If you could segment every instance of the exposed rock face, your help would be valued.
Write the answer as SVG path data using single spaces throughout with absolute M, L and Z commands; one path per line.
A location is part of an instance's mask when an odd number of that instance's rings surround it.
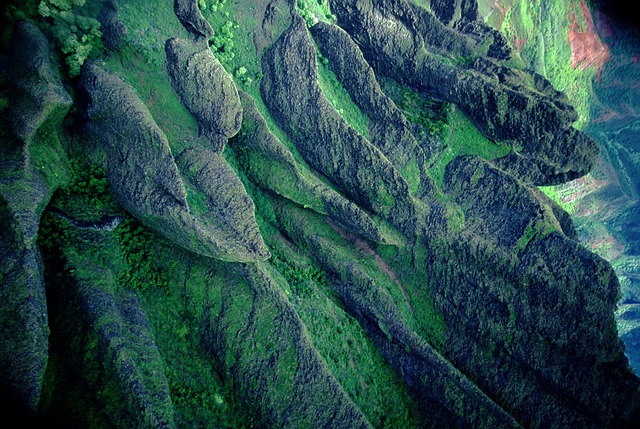
M 117 241 L 113 230 L 102 230 L 90 227 L 76 227 L 70 220 L 56 215 L 60 226 L 69 227 L 79 239 L 76 245 L 65 249 L 65 253 L 57 256 L 65 268 L 50 287 L 48 296 L 54 309 L 51 325 L 54 330 L 54 341 L 59 341 L 61 335 L 67 338 L 67 348 L 53 347 L 52 360 L 57 363 L 59 372 L 68 374 L 77 381 L 77 388 L 87 396 L 74 399 L 74 389 L 52 395 L 53 406 L 58 410 L 96 402 L 103 411 L 99 416 L 85 417 L 94 424 L 98 422 L 114 427 L 157 428 L 175 428 L 173 407 L 161 357 L 141 302 L 136 294 L 123 288 L 119 282 L 116 267 L 121 256 L 116 252 L 110 253 L 111 259 L 103 259 Z M 76 416 L 65 416 L 54 413 L 52 424 L 75 425 L 80 419 Z
M 393 242 L 393 238 L 387 236 L 368 214 L 358 206 L 321 181 L 307 169 L 297 163 L 289 150 L 270 132 L 264 119 L 257 110 L 254 102 L 248 94 L 241 92 L 241 99 L 243 103 L 245 126 L 252 129 L 235 147 L 246 152 L 249 158 L 248 163 L 253 166 L 247 173 L 261 186 L 303 206 L 311 208 L 320 214 L 327 214 L 332 221 L 374 242 L 385 243 Z M 281 172 L 278 176 L 271 174 L 276 169 Z
M 30 73 L 0 73 L 15 87 L 9 109 L 0 104 L 3 150 L 0 159 L 1 370 L 2 383 L 32 415 L 71 427 L 142 427 L 517 428 L 630 427 L 640 415 L 640 380 L 630 371 L 613 318 L 620 287 L 611 267 L 579 244 L 569 215 L 534 187 L 585 174 L 598 154 L 595 143 L 571 126 L 577 117 L 567 98 L 541 76 L 518 69 L 504 38 L 477 21 L 476 1 L 334 0 L 325 1 L 176 2 L 105 2 L 100 12 L 86 5 L 82 16 L 99 16 L 105 31 L 105 56 L 85 62 L 80 80 L 61 78 L 47 51 L 48 38 L 33 26 L 16 23 L 14 35 L 35 49 L 32 58 L 13 45 L 13 55 Z M 407 94 L 421 106 L 448 106 L 441 111 L 412 114 Z M 170 16 L 152 25 L 141 16 Z M 73 88 L 74 100 L 65 95 L 63 84 Z
M 536 179 L 536 185 L 554 184 L 584 175 L 593 167 L 598 155 L 598 145 L 589 137 L 570 126 L 578 118 L 575 110 L 567 104 L 566 96 L 552 90 L 549 83 L 542 77 L 502 66 L 487 58 L 478 57 L 467 66 L 458 67 L 445 62 L 430 52 L 424 34 L 428 24 L 423 17 L 427 12 L 416 15 L 408 4 L 402 1 L 375 1 L 360 3 L 356 8 L 351 1 L 332 1 L 339 23 L 361 46 L 366 58 L 383 74 L 399 77 L 411 85 L 431 93 L 436 97 L 454 102 L 468 115 L 485 135 L 493 140 L 506 142 L 520 154 L 532 160 L 545 178 L 541 181 L 534 175 L 523 180 Z M 381 26 L 389 28 L 388 32 L 376 31 Z
M 206 222 L 211 229 L 212 240 L 218 246 L 220 255 L 229 255 L 230 261 L 235 259 L 242 260 L 265 259 L 269 257 L 269 253 L 263 241 L 256 223 L 254 214 L 255 208 L 252 200 L 246 193 L 242 183 L 223 157 L 207 149 L 194 146 L 182 152 L 177 160 L 186 178 L 198 192 L 202 193 L 206 197 L 206 201 L 199 214 L 206 217 Z M 195 216 L 197 208 L 192 208 L 192 212 Z
M 327 370 L 323 361 L 307 337 L 303 325 L 289 302 L 279 289 L 276 281 L 259 265 L 251 265 L 241 268 L 241 275 L 249 286 L 236 285 L 235 289 L 227 289 L 222 298 L 222 310 L 210 323 L 209 332 L 212 351 L 222 366 L 230 372 L 246 400 L 252 407 L 260 420 L 269 422 L 273 427 L 296 428 L 312 422 L 322 427 L 363 429 L 371 427 L 366 418 Z M 255 357 L 247 350 L 247 346 L 276 351 L 269 356 L 264 355 L 256 361 Z M 257 390 L 272 399 L 266 402 L 252 393 Z M 266 327 L 270 327 L 271 334 L 266 340 L 260 333 Z M 229 328 L 231 324 L 243 327 L 238 331 Z M 235 311 L 237 307 L 241 307 L 241 314 Z
M 264 99 L 277 121 L 291 136 L 301 153 L 310 164 L 331 179 L 341 191 L 350 196 L 356 203 L 373 212 L 387 216 L 393 213 L 392 220 L 402 229 L 410 230 L 416 224 L 406 182 L 397 170 L 378 149 L 371 144 L 344 121 L 323 95 L 317 83 L 317 72 L 314 49 L 302 19 L 297 17 L 290 28 L 264 56 L 263 67 L 265 77 L 261 86 Z
M 71 97 L 64 91 L 60 78 L 59 72 L 50 62 L 49 40 L 32 24 L 21 22 L 15 25 L 12 45 L 10 73 L 16 90 L 20 95 L 16 96 L 11 106 L 10 116 L 12 120 L 11 130 L 17 138 L 26 143 L 30 141 L 36 131 L 50 115 L 64 115 L 72 103 Z
M 12 399 L 18 407 L 33 413 L 37 409 L 48 356 L 48 317 L 41 270 L 40 255 L 33 242 L 33 235 L 26 235 L 24 230 L 20 227 L 21 222 L 15 218 L 8 204 L 3 197 L 0 201 L 0 212 L 2 223 L 2 246 L 0 250 L 2 279 L 0 321 L 2 322 L 0 356 L 2 382 L 0 387 L 3 398 Z M 30 220 L 32 224 L 38 225 L 34 215 Z
M 83 67 L 82 86 L 89 96 L 89 105 L 87 111 L 92 127 L 96 127 L 96 135 L 103 139 L 109 156 L 108 173 L 116 196 L 130 212 L 142 218 L 146 215 L 161 215 L 187 206 L 185 190 L 181 183 L 178 170 L 165 135 L 157 126 L 148 110 L 129 85 L 116 75 L 92 62 Z M 128 141 L 135 142 L 132 146 Z
M 166 44 L 169 72 L 183 103 L 198 121 L 201 134 L 212 140 L 212 146 L 216 152 L 221 152 L 227 139 L 233 136 L 239 131 L 242 120 L 242 108 L 235 85 L 220 63 L 213 55 L 205 43 L 200 44 L 184 39 L 169 39 Z
M 2 120 L 3 133 L 0 137 L 0 242 L 0 276 L 2 305 L 0 311 L 0 391 L 12 407 L 32 413 L 37 410 L 48 358 L 48 338 L 49 334 L 47 310 L 40 252 L 36 243 L 39 219 L 55 188 L 64 181 L 64 170 L 58 170 L 55 178 L 45 173 L 51 162 L 64 162 L 64 157 L 54 159 L 60 155 L 60 146 L 57 142 L 58 124 L 73 102 L 64 89 L 58 71 L 50 62 L 49 42 L 36 26 L 21 21 L 14 26 L 9 72 L 12 79 L 12 95 L 8 117 Z M 52 139 L 43 143 L 44 135 Z
M 213 29 L 207 20 L 202 15 L 198 7 L 198 0 L 174 0 L 174 8 L 176 16 L 178 17 L 183 26 L 197 37 L 209 39 L 214 33 Z
M 323 23 L 319 23 L 312 28 L 311 32 L 323 55 L 328 59 L 330 67 L 347 89 L 355 102 L 372 121 L 371 132 L 372 136 L 371 142 L 381 150 L 386 157 L 402 170 L 408 168 L 412 165 L 416 165 L 421 181 L 417 186 L 421 193 L 427 194 L 433 191 L 433 184 L 429 182 L 429 176 L 425 173 L 428 156 L 423 147 L 419 146 L 411 131 L 407 120 L 390 98 L 383 93 L 372 69 L 367 63 L 358 47 L 348 35 L 338 27 Z
M 456 284 L 443 302 L 456 302 L 460 309 L 452 312 L 447 304 L 442 307 L 445 318 L 457 313 L 451 321 L 461 332 L 448 338 L 446 354 L 464 371 L 482 374 L 480 384 L 509 406 L 506 410 L 526 427 L 559 426 L 612 427 L 629 411 L 626 405 L 638 395 L 633 389 L 628 399 L 617 402 L 614 398 L 619 394 L 613 386 L 626 385 L 632 380 L 625 375 L 629 364 L 622 357 L 622 346 L 617 338 L 612 315 L 619 296 L 619 286 L 609 265 L 560 232 L 560 226 L 551 211 L 540 203 L 536 194 L 503 173 L 480 161 L 459 158 L 448 165 L 444 190 L 452 194 L 465 209 L 468 238 L 475 243 L 469 247 L 453 244 L 453 254 L 442 257 L 460 258 L 474 265 L 492 268 L 473 278 L 467 278 L 465 274 L 447 274 L 441 284 Z M 527 393 L 539 389 L 549 392 L 543 398 L 532 399 Z M 528 213 L 529 225 L 514 219 L 513 213 Z M 611 414 L 593 413 L 593 407 L 612 409 Z M 594 392 L 598 384 L 612 386 L 612 390 Z M 580 382 L 567 384 L 561 373 Z M 588 365 L 574 365 L 578 357 Z M 498 365 L 484 365 L 497 359 Z M 588 279 L 593 276 L 599 279 L 596 283 Z M 534 327 L 522 331 L 524 325 Z M 513 398 L 509 392 L 519 392 Z
M 249 261 L 269 257 L 259 234 L 253 213 L 253 204 L 246 194 L 243 187 L 225 161 L 211 152 L 201 151 L 195 155 L 186 153 L 184 157 L 185 168 L 191 172 L 196 190 L 190 191 L 195 194 L 216 183 L 225 184 L 214 191 L 204 191 L 207 201 L 203 208 L 189 206 L 187 202 L 187 192 L 165 135 L 157 126 L 147 108 L 123 80 L 94 63 L 89 63 L 83 68 L 82 84 L 90 99 L 88 113 L 96 136 L 104 142 L 108 155 L 107 173 L 114 195 L 120 204 L 143 223 L 187 249 L 203 255 L 230 261 Z M 239 241 L 238 234 L 248 234 L 242 236 Z M 199 159 L 194 166 L 194 158 Z

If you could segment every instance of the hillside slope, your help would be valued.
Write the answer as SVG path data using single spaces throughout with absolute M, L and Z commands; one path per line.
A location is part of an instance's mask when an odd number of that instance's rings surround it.
M 89 428 L 228 427 L 460 428 L 629 427 L 640 415 L 640 381 L 630 369 L 613 317 L 621 287 L 611 265 L 579 244 L 570 215 L 536 188 L 579 178 L 593 169 L 599 154 L 597 143 L 573 126 L 580 117 L 565 95 L 539 74 L 525 70 L 503 35 L 481 22 L 476 1 L 338 0 L 208 0 L 107 0 L 100 2 L 47 0 L 15 2 L 6 9 L 2 69 L 0 182 L 1 254 L 0 366 L 3 395 L 11 413 L 49 425 Z

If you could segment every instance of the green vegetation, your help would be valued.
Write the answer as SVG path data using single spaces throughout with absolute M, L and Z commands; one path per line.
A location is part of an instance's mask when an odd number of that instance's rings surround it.
M 318 77 L 318 83 L 325 96 L 342 117 L 357 131 L 366 138 L 369 139 L 369 119 L 354 102 L 349 94 L 328 66 L 321 58 L 317 61 Z
M 237 402 L 230 384 L 226 384 L 217 370 L 210 351 L 204 345 L 202 339 L 206 329 L 203 324 L 207 317 L 215 316 L 220 310 L 221 290 L 229 285 L 225 277 L 231 275 L 222 264 L 211 263 L 211 259 L 198 257 L 183 250 L 167 247 L 154 255 L 155 264 L 165 267 L 164 272 L 169 281 L 167 289 L 148 287 L 139 292 L 154 333 L 155 342 L 166 364 L 165 371 L 174 408 L 174 418 L 178 427 L 202 427 L 203 422 L 221 428 L 246 428 L 253 427 L 244 407 Z
M 78 220 L 88 222 L 100 220 L 106 214 L 118 214 L 123 211 L 113 197 L 109 186 L 104 167 L 100 164 L 88 163 L 77 158 L 73 158 L 68 164 L 71 172 L 69 184 L 59 190 L 57 195 L 52 203 L 57 209 L 69 214 Z
M 576 24 L 585 28 L 584 18 L 580 10 L 580 0 L 539 2 L 535 5 L 526 0 L 515 0 L 513 5 L 506 12 L 502 26 L 500 30 L 510 41 L 515 46 L 520 46 L 520 54 L 526 65 L 549 79 L 555 88 L 566 93 L 579 114 L 579 118 L 575 126 L 581 129 L 589 123 L 590 117 L 590 101 L 592 97 L 592 83 L 597 73 L 593 67 L 583 71 L 580 67 L 572 68 L 571 63 L 572 53 L 568 39 L 569 21 L 570 16 L 577 21 Z
M 447 164 L 456 157 L 462 155 L 476 155 L 486 160 L 490 160 L 506 156 L 511 150 L 508 145 L 491 141 L 482 135 L 469 119 L 467 118 L 461 110 L 456 107 L 450 114 L 448 126 L 451 131 L 448 139 L 445 144 L 444 150 L 434 164 L 430 167 L 429 172 L 439 186 L 443 183 L 444 173 Z
M 237 23 L 230 19 L 227 19 L 223 24 L 219 26 L 213 38 L 210 42 L 210 47 L 222 64 L 227 64 L 232 63 L 235 57 L 234 46 L 235 30 L 240 27 Z M 229 13 L 227 10 L 224 14 L 227 18 L 229 17 Z M 223 1 L 220 6 L 224 5 Z
M 298 12 L 306 22 L 308 27 L 311 27 L 320 21 L 333 23 L 337 19 L 331 12 L 328 0 L 296 0 L 296 8 Z
M 459 155 L 476 155 L 488 160 L 495 159 L 507 155 L 511 149 L 506 144 L 493 142 L 484 136 L 457 106 L 450 102 L 441 101 L 419 93 L 409 87 L 388 79 L 379 79 L 385 94 L 391 98 L 415 128 L 413 132 L 419 143 L 428 146 L 427 151 L 433 154 L 428 172 L 439 187 L 441 187 L 446 165 Z M 441 197 L 443 204 L 449 205 L 445 197 Z M 451 209 L 452 214 L 459 209 Z M 433 144 L 439 145 L 434 149 Z
M 73 78 L 79 75 L 81 67 L 88 58 L 100 56 L 103 52 L 102 35 L 99 22 L 96 18 L 100 6 L 100 2 L 91 2 L 87 5 L 86 0 L 9 0 L 1 18 L 2 29 L 1 38 L 3 46 L 8 44 L 14 22 L 21 20 L 37 23 L 42 30 L 52 37 L 63 54 L 69 76 Z
M 140 291 L 151 287 L 166 290 L 169 284 L 168 276 L 159 265 L 155 259 L 161 250 L 168 251 L 171 247 L 169 243 L 159 236 L 145 228 L 134 218 L 126 214 L 115 230 L 125 263 L 122 269 L 118 274 L 118 283 L 126 288 Z
M 538 240 L 543 238 L 549 234 L 555 231 L 555 228 L 551 225 L 541 220 L 534 221 L 535 222 L 528 224 L 523 234 L 519 239 L 517 245 L 518 251 L 521 252 L 525 249 L 529 242 L 534 239 L 534 238 Z
M 562 198 L 560 197 L 559 192 L 560 186 L 541 186 L 537 189 L 539 189 L 548 197 L 553 201 L 559 205 L 562 209 L 566 211 L 570 214 L 574 212 L 577 199 L 568 203 L 564 202 Z
M 66 63 L 69 68 L 69 75 L 76 78 L 80 73 L 80 68 L 93 51 L 103 49 L 101 38 L 100 24 L 97 19 L 74 12 L 85 5 L 86 0 L 42 0 L 38 7 L 38 12 L 42 17 L 52 19 L 53 23 L 50 28 L 52 34 L 64 55 Z
M 416 427 L 416 408 L 402 381 L 380 354 L 357 321 L 347 313 L 327 277 L 326 271 L 316 265 L 318 259 L 305 256 L 309 252 L 288 240 L 280 233 L 264 235 L 269 238 L 269 247 L 273 255 L 270 264 L 287 280 L 289 299 L 304 323 L 315 349 L 324 357 L 329 369 L 352 399 L 364 412 L 375 427 L 393 428 L 398 427 Z M 307 211 L 310 225 L 305 227 L 318 231 L 324 236 L 330 237 L 335 246 L 336 256 L 355 255 L 358 261 L 377 283 L 389 287 L 396 300 L 403 301 L 396 285 L 391 286 L 387 274 L 381 273 L 373 257 L 353 247 L 329 226 L 322 216 Z M 338 259 L 331 263 L 334 268 L 340 265 Z M 289 223 L 289 219 L 279 218 L 280 223 Z
M 203 15 L 211 25 L 214 30 L 214 37 L 208 42 L 213 53 L 229 74 L 235 78 L 236 83 L 248 91 L 252 88 L 257 88 L 257 85 L 262 77 L 262 73 L 253 43 L 254 29 L 258 26 L 251 12 L 227 0 L 217 0 L 212 2 L 208 2 L 206 7 L 200 5 Z
M 431 138 L 442 140 L 446 140 L 451 132 L 449 122 L 449 117 L 453 111 L 454 105 L 449 102 L 439 101 L 417 92 L 413 90 L 405 90 L 402 94 L 402 100 L 399 106 L 402 110 L 409 121 L 419 126 L 418 137 L 423 138 L 427 135 Z

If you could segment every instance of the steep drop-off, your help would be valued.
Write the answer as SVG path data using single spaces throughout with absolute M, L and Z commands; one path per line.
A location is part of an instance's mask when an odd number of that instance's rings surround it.
M 620 279 L 622 297 L 617 312 L 619 333 L 626 346 L 625 352 L 636 373 L 640 372 L 640 319 L 637 311 L 640 293 L 638 274 L 640 268 L 638 224 L 638 164 L 637 104 L 640 73 L 637 47 L 640 42 L 640 32 L 634 20 L 637 15 L 637 7 L 633 4 L 604 0 L 591 1 L 579 0 L 545 3 L 544 7 L 536 8 L 526 1 L 505 0 L 496 2 L 486 0 L 478 3 L 485 20 L 500 29 L 516 46 L 523 61 L 530 67 L 548 76 L 555 86 L 566 91 L 580 116 L 577 126 L 597 139 L 602 149 L 598 163 L 588 175 L 555 187 L 544 188 L 545 192 L 561 204 L 573 216 L 581 242 L 611 263 Z M 544 33 L 554 37 L 543 37 Z
M 541 75 L 525 70 L 504 36 L 480 21 L 476 1 L 339 0 L 257 1 L 136 0 L 95 2 L 42 0 L 13 3 L 7 10 L 2 54 L 0 211 L 1 265 L 0 358 L 3 396 L 11 399 L 12 413 L 52 426 L 101 428 L 241 427 L 432 428 L 629 428 L 640 416 L 640 382 L 630 368 L 613 319 L 621 288 L 610 264 L 580 245 L 568 214 L 535 187 L 582 177 L 593 167 L 599 154 L 596 142 L 573 126 L 579 116 L 566 97 Z

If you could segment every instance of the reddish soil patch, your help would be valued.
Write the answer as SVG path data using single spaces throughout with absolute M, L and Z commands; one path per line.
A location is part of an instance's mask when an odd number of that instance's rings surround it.
M 500 30 L 504 21 L 505 15 L 512 5 L 513 1 L 511 0 L 497 0 L 488 8 L 492 11 L 491 15 L 490 25 L 494 27 L 495 29 Z M 490 4 L 490 0 L 485 0 L 485 4 Z
M 588 244 L 592 251 L 597 253 L 601 255 L 606 255 L 606 259 L 611 260 L 615 259 L 623 254 L 625 250 L 625 246 L 619 242 L 612 236 L 605 237 L 599 237 L 590 241 Z
M 596 30 L 593 18 L 585 0 L 581 0 L 580 6 L 579 10 L 571 13 L 569 17 L 569 23 L 568 40 L 571 46 L 572 51 L 571 66 L 573 68 L 580 67 L 581 71 L 593 66 L 598 73 L 610 58 L 610 53 L 608 48 L 601 40 Z M 581 13 L 586 23 L 586 28 L 581 28 L 576 17 L 575 13 Z
M 514 44 L 519 54 L 521 51 L 523 46 L 528 42 L 528 38 L 522 38 L 524 39 L 518 38 L 517 37 L 514 43 Z

